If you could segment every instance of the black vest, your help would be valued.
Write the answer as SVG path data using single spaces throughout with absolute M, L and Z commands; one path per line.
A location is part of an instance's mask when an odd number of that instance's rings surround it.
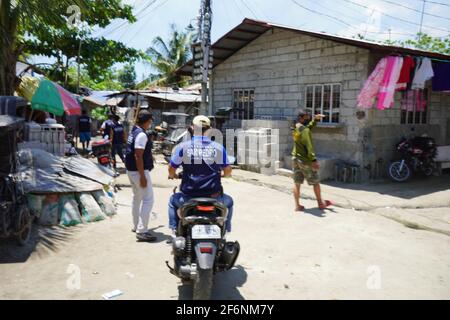
M 135 153 L 135 143 L 137 136 L 141 133 L 146 133 L 143 129 L 137 126 L 134 126 L 131 133 L 128 138 L 127 142 L 126 153 L 126 160 L 125 162 L 127 171 L 138 171 L 136 162 Z M 152 142 L 149 138 L 144 151 L 143 158 L 144 166 L 144 170 L 147 170 L 151 171 L 154 167 L 152 153 Z

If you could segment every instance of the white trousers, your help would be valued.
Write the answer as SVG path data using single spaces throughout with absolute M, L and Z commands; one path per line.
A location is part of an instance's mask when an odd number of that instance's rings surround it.
M 144 170 L 147 181 L 147 187 L 143 189 L 140 185 L 140 176 L 139 172 L 135 171 L 127 171 L 128 176 L 132 187 L 133 193 L 132 211 L 134 228 L 135 228 L 137 233 L 146 233 L 148 230 L 148 226 L 151 212 L 153 208 L 154 202 L 154 195 L 152 183 L 150 173 L 148 170 Z

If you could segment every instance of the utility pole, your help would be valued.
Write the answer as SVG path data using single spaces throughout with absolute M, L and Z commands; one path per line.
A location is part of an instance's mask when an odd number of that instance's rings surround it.
M 77 72 L 77 94 L 80 94 L 80 63 L 80 59 L 82 44 L 82 38 L 80 34 L 80 39 L 78 51 L 77 61 L 78 65 Z
M 212 0 L 202 0 L 198 22 L 198 38 L 199 43 L 194 44 L 194 81 L 200 81 L 202 86 L 201 109 L 204 112 L 208 112 L 208 80 L 212 70 L 213 65 L 212 64 L 211 37 L 212 15 Z
M 422 8 L 421 19 L 419 33 L 419 37 L 418 41 L 419 43 L 422 37 L 422 29 L 424 17 L 426 1 L 427 0 L 423 0 L 423 6 Z

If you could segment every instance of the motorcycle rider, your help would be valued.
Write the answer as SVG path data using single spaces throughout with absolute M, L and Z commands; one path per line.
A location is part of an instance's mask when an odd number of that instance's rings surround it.
M 169 166 L 169 179 L 176 179 L 176 169 L 182 166 L 183 172 L 181 187 L 181 191 L 171 196 L 169 203 L 169 225 L 174 235 L 177 228 L 179 220 L 177 210 L 186 202 L 193 198 L 203 197 L 204 198 L 215 198 L 226 205 L 228 209 L 228 218 L 226 224 L 226 231 L 231 233 L 231 221 L 233 210 L 233 199 L 228 195 L 224 194 L 221 182 L 221 177 L 231 177 L 232 170 L 224 146 L 212 141 L 207 135 L 212 126 L 209 118 L 205 116 L 198 116 L 194 118 L 190 132 L 194 132 L 192 139 L 181 143 L 174 150 Z

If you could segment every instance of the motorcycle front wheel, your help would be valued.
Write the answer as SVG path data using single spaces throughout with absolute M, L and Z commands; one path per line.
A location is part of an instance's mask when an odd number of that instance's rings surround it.
M 212 290 L 213 284 L 213 271 L 212 269 L 208 270 L 203 270 L 199 269 L 197 277 L 193 285 L 193 300 L 209 300 L 211 297 Z
M 391 179 L 396 182 L 405 182 L 410 179 L 411 175 L 411 170 L 409 166 L 405 163 L 404 162 L 402 167 L 402 161 L 397 161 L 392 163 L 391 163 L 388 169 L 388 174 Z

